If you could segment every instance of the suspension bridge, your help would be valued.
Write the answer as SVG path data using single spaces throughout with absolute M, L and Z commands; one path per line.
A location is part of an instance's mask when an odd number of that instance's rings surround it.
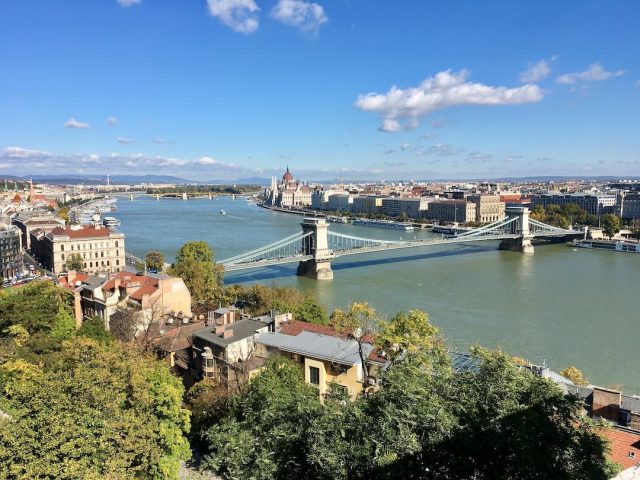
M 226 271 L 233 271 L 298 262 L 297 274 L 317 279 L 333 279 L 331 261 L 342 256 L 403 249 L 494 240 L 500 240 L 500 249 L 533 254 L 532 238 L 573 237 L 583 235 L 583 231 L 555 227 L 529 218 L 529 210 L 524 207 L 508 207 L 504 218 L 485 226 L 447 237 L 408 241 L 400 240 L 386 240 L 367 238 L 343 234 L 329 231 L 329 226 L 324 219 L 314 218 L 303 218 L 302 231 L 265 246 L 219 261 Z

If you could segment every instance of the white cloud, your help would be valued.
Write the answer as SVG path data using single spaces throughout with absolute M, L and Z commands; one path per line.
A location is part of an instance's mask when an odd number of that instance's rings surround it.
M 126 137 L 117 137 L 117 142 L 123 144 L 129 144 L 134 142 L 134 140 Z
M 182 166 L 187 165 L 188 161 L 184 159 L 172 158 L 168 158 L 157 156 L 155 165 L 163 167 L 172 166 Z M 155 162 L 151 161 L 148 163 L 152 164 Z
M 530 83 L 537 82 L 547 77 L 551 72 L 550 63 L 555 60 L 556 57 L 552 57 L 551 61 L 547 61 L 545 58 L 536 63 L 530 63 L 528 69 L 521 73 L 520 72 L 519 78 L 522 83 Z
M 462 70 L 456 73 L 446 70 L 426 79 L 417 87 L 403 89 L 393 86 L 386 94 L 372 93 L 359 96 L 355 103 L 356 107 L 364 111 L 376 112 L 383 121 L 380 130 L 389 132 L 412 129 L 417 127 L 423 117 L 435 111 L 459 105 L 507 105 L 537 102 L 543 98 L 543 92 L 537 85 L 529 84 L 513 88 L 488 86 L 483 84 L 467 82 L 469 75 L 468 70 Z
M 82 129 L 87 129 L 91 126 L 87 123 L 81 122 L 72 117 L 63 125 L 67 128 Z
M 155 143 L 160 144 L 164 144 L 169 143 L 169 141 L 163 138 L 156 138 L 152 141 Z
M 463 153 L 464 149 L 456 147 L 452 145 L 439 142 L 425 149 L 424 147 L 416 147 L 415 152 L 415 156 L 425 156 L 434 155 L 440 157 L 454 156 Z
M 49 152 L 27 149 L 20 147 L 13 147 L 8 147 L 4 149 L 4 155 L 6 158 L 19 159 L 25 159 L 42 158 L 50 156 Z
M 206 156 L 202 157 L 201 157 L 194 162 L 197 164 L 206 166 L 215 165 L 219 163 L 218 161 L 210 157 Z
M 123 7 L 130 7 L 134 5 L 142 3 L 141 2 L 141 0 L 117 0 L 118 3 Z
M 118 122 L 118 118 L 114 116 L 108 116 L 106 120 L 107 123 L 112 126 L 117 124 Z
M 592 63 L 587 70 L 580 72 L 576 72 L 562 75 L 557 77 L 556 81 L 561 84 L 574 84 L 580 82 L 603 81 L 612 78 L 621 76 L 625 74 L 625 70 L 619 70 L 612 72 L 606 70 L 598 63 Z
M 301 0 L 279 0 L 271 11 L 271 16 L 275 19 L 289 25 L 299 28 L 301 31 L 309 33 L 317 33 L 321 25 L 329 21 L 322 6 L 316 3 L 312 3 Z
M 257 14 L 260 10 L 254 0 L 207 0 L 210 14 L 237 32 L 246 33 L 251 33 L 257 30 L 259 25 Z

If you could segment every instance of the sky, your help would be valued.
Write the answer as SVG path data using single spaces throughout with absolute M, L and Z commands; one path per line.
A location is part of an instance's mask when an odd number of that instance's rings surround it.
M 549 175 L 610 175 L 622 177 L 640 176 L 640 1 L 546 0 L 528 1 L 330 0 L 112 0 L 9 0 L 0 2 L 0 175 L 65 174 L 103 175 L 142 174 L 174 175 L 199 181 L 281 176 L 286 166 L 301 180 L 425 180 L 446 178 L 473 179 Z

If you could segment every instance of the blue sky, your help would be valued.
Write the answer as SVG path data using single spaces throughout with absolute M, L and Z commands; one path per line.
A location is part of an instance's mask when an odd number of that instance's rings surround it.
M 232 179 L 280 174 L 287 163 L 301 179 L 384 179 L 482 178 L 535 175 L 640 175 L 640 3 L 636 1 L 469 1 L 279 0 L 24 0 L 1 2 L 2 38 L 0 45 L 0 174 L 65 173 L 101 174 L 170 174 L 192 179 Z

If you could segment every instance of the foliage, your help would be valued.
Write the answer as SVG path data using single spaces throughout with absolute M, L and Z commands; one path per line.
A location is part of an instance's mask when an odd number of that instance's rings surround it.
M 583 375 L 582 371 L 574 366 L 569 366 L 561 371 L 560 374 L 568 379 L 576 385 L 585 386 L 589 383 L 585 376 Z
M 573 225 L 589 225 L 593 226 L 598 224 L 598 217 L 594 215 L 589 214 L 577 204 L 567 203 L 561 207 L 557 205 L 550 205 L 546 207 L 538 205 L 531 212 L 531 218 L 538 221 L 562 228 L 567 228 Z
M 94 340 L 99 343 L 104 344 L 111 342 L 114 338 L 111 332 L 107 331 L 105 328 L 103 319 L 99 317 L 92 317 L 92 318 L 84 320 L 82 326 L 77 331 L 77 335 L 93 339 Z
M 621 221 L 619 217 L 615 215 L 611 214 L 607 214 L 602 217 L 602 223 L 603 233 L 610 238 L 619 232 L 621 228 Z
M 298 306 L 292 309 L 294 319 L 321 325 L 329 325 L 329 318 L 325 310 L 314 298 L 308 297 Z
M 34 281 L 18 289 L 6 289 L 0 291 L 0 332 L 12 325 L 21 325 L 31 334 L 38 332 L 50 332 L 56 323 L 56 318 L 60 319 L 59 315 L 61 310 L 73 316 L 73 294 L 49 281 Z
M 249 384 L 244 392 L 232 401 L 230 414 L 211 426 L 203 435 L 208 449 L 203 462 L 204 468 L 211 468 L 227 479 L 249 478 L 256 479 L 296 479 L 305 477 L 307 450 L 307 432 L 313 419 L 319 415 L 322 409 L 317 390 L 305 383 L 299 365 L 282 357 L 277 357 L 270 360 L 264 369 Z
M 11 421 L 0 421 L 0 478 L 32 479 L 123 478 L 176 478 L 180 461 L 189 457 L 189 446 L 184 435 L 189 429 L 188 412 L 181 407 L 183 388 L 180 381 L 172 375 L 166 365 L 119 344 L 101 345 L 90 339 L 80 337 L 63 344 L 59 362 L 37 365 L 18 358 L 0 365 L 0 408 L 11 417 Z
M 356 341 L 358 345 L 358 351 L 365 380 L 369 378 L 369 367 L 366 354 L 363 347 L 364 343 L 373 343 L 374 337 L 378 329 L 379 319 L 374 308 L 365 302 L 359 303 L 355 302 L 345 311 L 336 309 L 332 315 L 331 322 L 337 331 L 348 335 Z M 363 384 L 363 392 L 366 387 L 366 380 Z
M 194 432 L 201 432 L 206 428 L 228 413 L 229 407 L 229 390 L 226 385 L 222 385 L 218 384 L 211 379 L 205 378 L 191 387 L 186 396 L 186 405 L 190 409 L 192 426 Z
M 152 251 L 146 254 L 145 259 L 147 269 L 151 269 L 159 271 L 163 270 L 165 262 L 165 256 L 160 252 L 156 251 Z
M 127 307 L 118 307 L 116 311 L 109 317 L 109 329 L 114 338 L 123 342 L 133 342 L 138 326 L 138 311 Z
M 204 303 L 215 298 L 222 286 L 223 276 L 224 271 L 222 267 L 214 262 L 214 255 L 208 244 L 202 241 L 190 242 L 183 245 L 176 256 L 175 262 L 171 268 L 169 273 L 174 276 L 181 277 L 191 292 L 192 302 L 198 304 Z
M 79 271 L 84 268 L 84 262 L 80 254 L 70 254 L 67 258 L 65 262 L 65 268 L 68 272 L 72 270 Z
M 70 223 L 69 212 L 69 208 L 67 207 L 63 207 L 59 209 L 57 213 L 57 217 L 60 218 L 65 221 L 66 225 Z
M 58 311 L 54 317 L 52 326 L 49 335 L 54 338 L 60 340 L 67 340 L 73 337 L 76 333 L 76 324 L 74 316 L 69 313 L 69 311 L 62 306 L 60 306 Z

